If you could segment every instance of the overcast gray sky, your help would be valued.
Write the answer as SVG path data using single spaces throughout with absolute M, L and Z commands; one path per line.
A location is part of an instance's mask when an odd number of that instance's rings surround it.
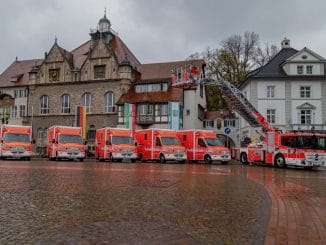
M 19 60 L 28 59 L 43 58 L 45 52 L 49 51 L 54 42 L 55 36 L 57 36 L 59 45 L 70 51 L 89 39 L 89 29 L 96 27 L 98 20 L 104 15 L 104 7 L 107 7 L 107 16 L 110 20 L 113 28 L 142 63 L 163 62 L 177 60 L 183 60 L 193 53 L 203 51 L 208 47 L 218 47 L 222 40 L 234 34 L 242 34 L 246 31 L 252 31 L 260 35 L 260 44 L 279 44 L 284 37 L 288 37 L 291 41 L 291 46 L 299 50 L 306 46 L 326 58 L 326 0 L 320 0 L 222 0 L 81 0 L 14 0 L 6 1 L 2 0 L 0 11 L 0 31 L 1 35 L 0 56 L 0 72 L 3 72 L 14 60 L 17 55 Z

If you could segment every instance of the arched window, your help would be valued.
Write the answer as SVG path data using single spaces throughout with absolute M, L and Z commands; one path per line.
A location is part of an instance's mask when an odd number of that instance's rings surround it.
M 92 97 L 91 93 L 85 93 L 82 97 L 82 105 L 86 107 L 86 113 L 91 113 L 92 107 Z
M 61 113 L 64 114 L 69 114 L 70 112 L 70 106 L 71 100 L 69 95 L 67 94 L 65 94 L 61 96 Z
M 112 112 L 116 111 L 113 109 L 115 109 L 114 104 L 114 93 L 110 91 L 106 93 L 104 97 L 105 112 Z
M 43 95 L 42 97 L 41 95 L 40 102 L 40 109 L 41 107 L 40 113 L 43 114 L 48 114 L 49 112 L 49 97 L 47 95 Z

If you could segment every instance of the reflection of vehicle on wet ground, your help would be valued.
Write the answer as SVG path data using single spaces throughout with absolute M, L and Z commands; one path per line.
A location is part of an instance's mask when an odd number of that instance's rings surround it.
M 85 146 L 82 139 L 82 129 L 79 127 L 55 126 L 53 126 L 48 129 L 47 137 L 48 135 L 48 141 L 47 150 L 48 158 L 52 160 L 66 159 L 71 160 L 78 159 L 81 161 L 83 161 L 85 157 Z
M 1 158 L 5 158 L 24 159 L 30 160 L 32 153 L 32 140 L 31 136 L 32 130 L 30 126 L 7 125 L 2 125 L 0 131 L 1 129 Z
M 231 158 L 230 150 L 222 144 L 222 143 L 216 136 L 216 132 L 209 130 L 184 130 L 180 131 L 177 131 L 177 135 L 179 139 L 186 148 L 187 157 L 188 161 L 196 162 L 199 161 L 203 161 L 207 164 L 211 164 L 213 162 L 218 161 L 226 164 Z
M 95 155 L 97 160 L 102 161 L 108 160 L 113 161 L 132 160 L 130 161 L 135 162 L 137 158 L 137 153 L 131 130 L 127 129 L 119 128 L 110 128 L 106 127 L 101 129 L 96 130 L 96 140 Z
M 135 138 L 137 142 L 137 151 L 139 155 L 140 160 L 154 160 L 163 163 L 167 161 L 172 161 L 185 162 L 187 158 L 185 152 L 185 148 L 177 137 L 177 133 L 173 130 L 161 129 L 150 129 L 146 130 L 139 130 L 135 132 Z

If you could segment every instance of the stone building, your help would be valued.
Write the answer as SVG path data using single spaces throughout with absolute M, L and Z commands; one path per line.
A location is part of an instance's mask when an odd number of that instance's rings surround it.
M 202 127 L 206 105 L 206 95 L 204 86 L 183 89 L 171 87 L 171 70 L 176 67 L 185 67 L 190 65 L 201 66 L 203 60 L 173 62 L 150 64 L 141 64 L 116 33 L 112 30 L 110 22 L 105 15 L 99 20 L 98 27 L 90 31 L 90 40 L 71 51 L 66 50 L 60 46 L 56 39 L 50 50 L 44 54 L 44 58 L 25 61 L 15 61 L 0 77 L 0 91 L 5 94 L 5 101 L 11 100 L 10 104 L 6 104 L 5 114 L 11 115 L 9 124 L 33 125 L 34 138 L 36 142 L 36 151 L 40 154 L 45 154 L 47 142 L 47 129 L 53 125 L 60 125 L 73 126 L 76 122 L 76 106 L 81 105 L 86 106 L 87 116 L 87 137 L 89 153 L 94 149 L 95 133 L 98 128 L 105 127 L 128 126 L 125 122 L 129 120 L 129 115 L 125 111 L 128 105 L 134 105 L 138 112 L 136 116 L 138 128 L 150 127 L 171 128 L 195 128 Z M 2 98 L 0 95 L 0 107 Z

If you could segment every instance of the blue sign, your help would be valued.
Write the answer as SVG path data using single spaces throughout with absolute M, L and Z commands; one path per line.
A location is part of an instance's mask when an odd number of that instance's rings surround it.
M 230 128 L 226 128 L 225 127 L 224 132 L 226 135 L 230 134 L 231 130 Z

